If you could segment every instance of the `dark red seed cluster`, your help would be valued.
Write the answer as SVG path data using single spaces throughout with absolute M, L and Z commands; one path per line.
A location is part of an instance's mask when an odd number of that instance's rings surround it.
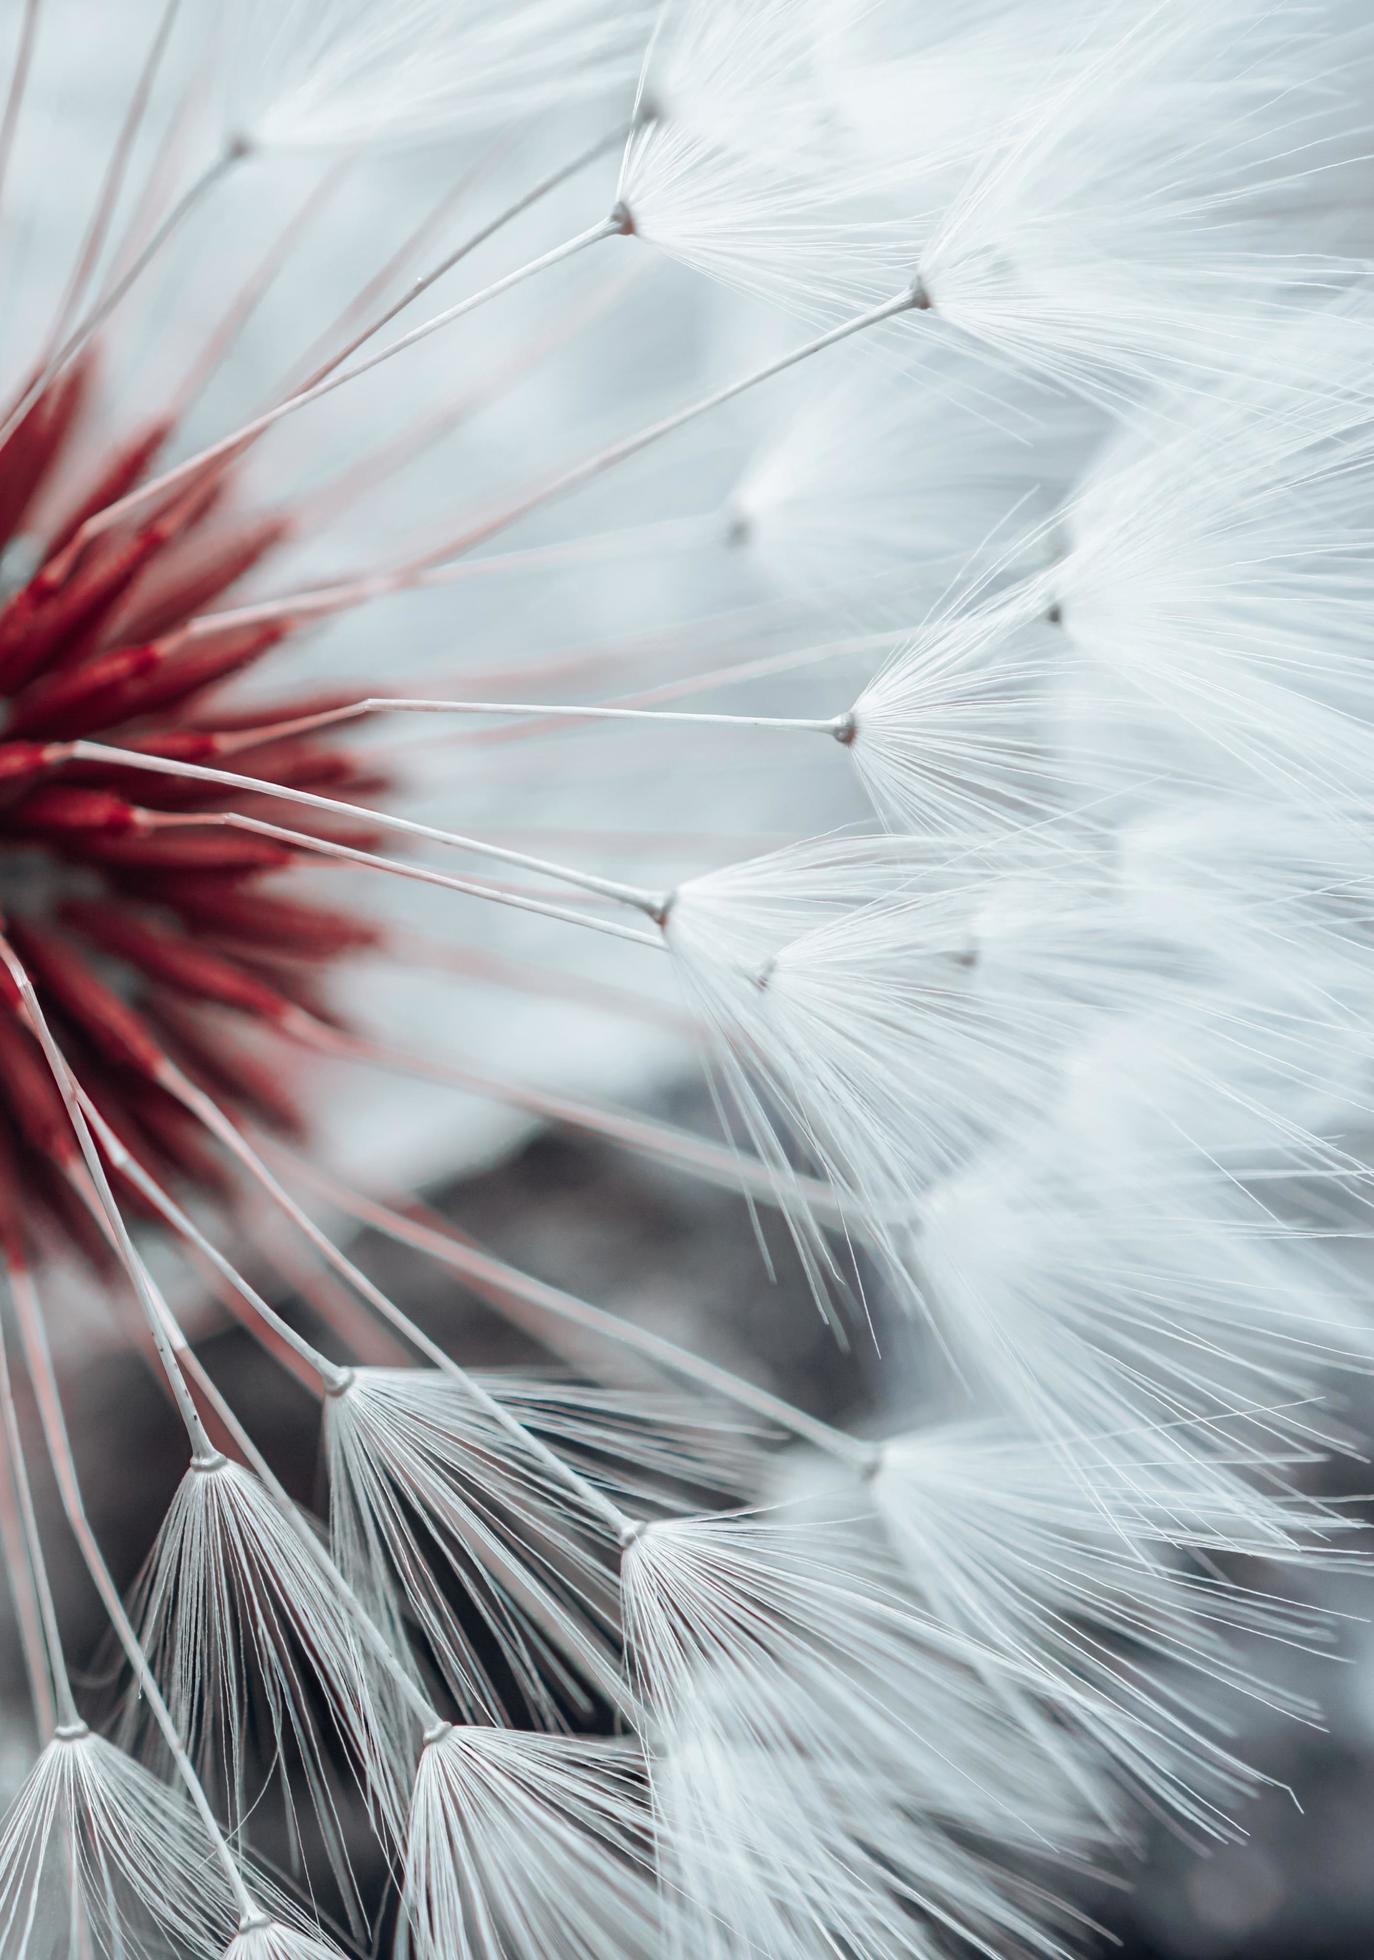
M 54 489 L 86 446 L 96 367 L 88 356 L 51 383 L 0 447 L 0 549 L 38 568 L 0 604 L 0 908 L 6 942 L 27 973 L 73 1073 L 123 1145 L 161 1185 L 220 1192 L 226 1171 L 195 1120 L 167 1086 L 172 1067 L 213 1095 L 230 1116 L 296 1128 L 300 1120 L 276 1053 L 224 1033 L 225 1010 L 270 1031 L 302 1015 L 327 1016 L 321 988 L 328 964 L 374 939 L 365 921 L 263 885 L 303 859 L 289 843 L 203 820 L 233 811 L 358 846 L 372 838 L 269 797 L 71 754 L 83 739 L 356 802 L 379 789 L 345 748 L 286 729 L 324 704 L 293 699 L 249 715 L 224 706 L 223 689 L 289 637 L 291 619 L 216 629 L 205 612 L 288 538 L 289 519 L 247 520 L 233 508 L 233 463 L 220 465 L 117 523 L 91 523 L 147 477 L 170 434 L 151 423 L 89 470 L 69 508 L 54 507 Z M 7 973 L 0 969 L 0 1247 L 23 1259 L 53 1236 L 100 1259 L 103 1242 L 78 1188 L 76 1139 L 66 1107 Z

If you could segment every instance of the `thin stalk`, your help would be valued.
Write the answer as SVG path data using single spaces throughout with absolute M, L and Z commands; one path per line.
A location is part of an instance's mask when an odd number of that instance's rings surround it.
M 462 878 L 285 827 L 235 811 L 198 814 L 139 812 L 139 827 L 146 832 L 190 828 L 225 827 L 279 842 L 298 850 L 484 900 L 662 950 L 662 935 L 640 930 L 488 884 Z
M 88 1120 L 117 1169 L 128 1178 L 177 1234 L 193 1245 L 231 1287 L 249 1304 L 255 1314 L 307 1364 L 314 1373 L 323 1391 L 337 1391 L 347 1384 L 349 1368 L 331 1362 L 260 1296 L 227 1258 L 126 1149 L 83 1090 L 79 1097 Z
M 242 1237 L 288 1286 L 290 1293 L 334 1334 L 361 1366 L 397 1367 L 406 1365 L 411 1357 L 407 1346 L 394 1331 L 384 1326 L 334 1273 L 323 1268 L 310 1247 L 299 1240 L 289 1222 L 272 1203 L 256 1191 L 250 1194 L 255 1202 L 240 1211 Z
M 11 1457 L 8 1448 L 0 1450 L 0 1551 L 3 1555 L 36 1730 L 43 1739 L 51 1735 L 56 1722 L 52 1680 L 42 1621 L 19 1513 L 18 1499 L 10 1467 Z
M 309 376 L 301 388 L 308 389 L 324 378 L 394 320 L 479 247 L 603 155 L 623 143 L 628 129 L 623 125 L 598 139 L 568 162 L 556 167 L 464 240 L 434 266 L 411 281 L 402 294 Z
M 614 881 L 478 839 L 339 800 L 207 766 L 157 757 L 83 740 L 64 746 L 63 753 L 72 759 L 94 761 L 252 793 L 332 815 L 345 817 L 420 840 L 463 851 L 549 878 L 644 913 L 657 922 L 662 917 L 665 895 Z
M 713 688 L 734 686 L 863 653 L 888 649 L 902 634 L 887 629 L 764 656 L 697 674 L 690 674 L 618 697 L 626 706 L 687 697 Z M 370 697 L 289 719 L 267 720 L 255 727 L 220 739 L 218 753 L 224 755 L 380 714 L 396 704 L 398 697 Z M 839 735 L 846 717 L 836 717 L 834 723 L 816 723 Z M 498 561 L 476 560 L 471 564 L 474 571 L 487 562 L 505 562 L 519 555 L 511 552 Z M 220 628 L 228 622 L 223 614 L 203 616 Z M 561 707 L 549 714 L 562 715 L 571 711 Z M 189 630 L 194 634 L 201 623 L 197 620 Z M 725 717 L 742 721 L 745 717 Z
M 0 443 L 6 439 L 38 397 L 88 345 L 151 264 L 213 190 L 248 153 L 241 145 L 231 145 L 202 170 L 163 218 L 142 250 L 35 376 L 0 426 Z
M 11 1554 L 11 1584 L 16 1596 L 36 1719 L 45 1736 L 57 1725 L 71 1730 L 82 1723 L 73 1695 L 39 1530 L 19 1427 L 3 1325 L 0 1318 L 0 1404 L 3 1408 L 6 1476 L 15 1502 L 19 1542 Z M 39 1643 L 33 1648 L 34 1621 Z
M 304 620 L 324 618 L 399 593 L 568 565 L 576 566 L 647 547 L 657 550 L 667 544 L 680 548 L 711 539 L 719 530 L 719 519 L 713 515 L 663 520 L 582 538 L 455 562 L 430 562 L 435 554 L 442 559 L 448 547 L 368 574 L 198 616 L 189 624 L 188 637 L 193 638 L 286 618 L 295 626 Z
M 9 165 L 30 73 L 41 0 L 26 0 L 0 128 L 0 208 L 2 206 Z
M 160 1290 L 149 1278 L 148 1282 L 160 1322 L 180 1370 L 195 1383 L 207 1405 L 211 1407 L 246 1462 L 266 1477 L 269 1467 L 243 1425 L 201 1363 Z M 134 1162 L 99 1116 L 84 1091 L 77 1091 L 89 1120 L 118 1168 L 127 1172 Z M 113 1242 L 113 1234 L 97 1195 L 87 1180 L 71 1177 L 77 1192 L 108 1241 Z M 165 1371 L 159 1367 L 156 1374 L 161 1386 L 170 1393 Z
M 593 1516 L 598 1516 L 618 1540 L 633 1530 L 633 1522 L 594 1485 L 571 1468 L 450 1357 L 338 1247 L 293 1198 L 257 1152 L 211 1099 L 171 1063 L 165 1064 L 157 1079 L 225 1146 L 338 1273 L 436 1368 L 460 1382 L 494 1423 L 519 1440 L 564 1486 L 575 1493 Z
M 265 1459 L 199 1359 L 161 1292 L 147 1275 L 147 1284 L 158 1318 L 179 1369 L 194 1382 L 247 1462 L 265 1476 L 270 1475 Z M 143 1188 L 150 1181 L 98 1113 L 86 1092 L 77 1086 L 77 1094 L 91 1127 L 100 1137 L 102 1145 L 114 1166 Z M 68 1175 L 78 1195 L 109 1242 L 118 1253 L 115 1237 L 97 1192 L 75 1166 Z M 158 1379 L 170 1395 L 165 1369 L 158 1369 Z
M 393 280 L 404 272 L 409 262 L 435 235 L 474 185 L 508 147 L 509 139 L 498 140 L 482 159 L 464 169 L 401 239 L 387 258 L 371 272 L 324 329 L 320 330 L 292 362 L 280 386 L 273 390 L 269 399 L 275 400 L 310 385 L 348 356 L 361 341 L 339 337 L 355 333 L 358 322 L 369 319 L 374 308 L 381 303 Z
M 456 1381 L 493 1423 L 513 1438 L 597 1519 L 621 1547 L 629 1545 L 640 1525 L 617 1507 L 591 1482 L 580 1475 L 434 1342 L 330 1240 L 289 1193 L 259 1155 L 211 1099 L 170 1062 L 158 1079 L 236 1158 L 263 1191 L 339 1275 L 437 1371 Z M 633 1710 L 625 1685 L 614 1670 L 598 1665 L 599 1684 L 610 1702 L 628 1716 Z M 535 1586 L 531 1604 L 552 1639 L 560 1639 L 557 1617 L 545 1614 Z M 508 1582 L 523 1585 L 525 1577 L 514 1566 L 507 1574 Z M 337 1392 L 348 1393 L 347 1383 Z
M 322 1394 L 343 1392 L 351 1378 L 351 1370 L 329 1362 L 281 1318 L 213 1246 L 122 1145 L 83 1092 L 82 1101 L 103 1141 L 123 1170 L 173 1228 L 193 1243 L 232 1284 L 263 1322 L 288 1343 L 316 1371 Z M 406 1697 L 424 1729 L 440 1720 L 436 1710 L 409 1676 L 343 1576 L 335 1574 L 336 1584 L 355 1616 L 364 1641 Z M 319 1543 L 283 1485 L 229 1411 L 230 1424 L 242 1438 L 254 1469 L 300 1538 L 312 1552 L 319 1552 Z
M 81 298 L 103 248 L 126 177 L 133 148 L 182 0 L 167 0 L 105 169 L 101 189 L 61 302 L 55 315 L 41 363 L 45 367 L 67 329 L 72 313 Z
M 331 1568 L 331 1581 L 352 1610 L 363 1642 L 406 1699 L 426 1736 L 443 1725 L 442 1716 L 407 1672 L 343 1574 Z M 320 1551 L 318 1541 L 294 1502 L 188 1348 L 187 1358 L 238 1444 L 302 1542 L 313 1555 Z M 236 1271 L 191 1226 L 190 1235 L 258 1315 L 258 1321 L 248 1329 L 262 1344 L 264 1325 L 291 1338 L 292 1332 Z M 157 1184 L 124 1152 L 125 1165 L 143 1192 L 176 1229 L 185 1229 L 189 1223 Z M 317 1395 L 345 1394 L 353 1378 L 353 1368 L 335 1366 L 316 1354 L 311 1365 L 318 1379 Z M 601 1684 L 613 1701 L 624 1702 L 620 1682 L 607 1674 Z M 113 1144 L 118 1142 L 92 1109 L 93 1122 Z M 448 1363 L 448 1372 L 458 1373 L 464 1384 L 478 1394 L 477 1385 Z M 555 1622 L 546 1621 L 546 1629 L 555 1639 L 559 1631 Z M 294 1351 L 305 1352 L 309 1345 L 293 1338 Z M 536 1614 L 542 1610 L 536 1595 L 529 1603 Z M 515 1583 L 515 1574 L 507 1572 L 508 1582 Z
M 601 1107 L 482 1073 L 458 1061 L 428 1053 L 414 1053 L 340 1031 L 302 1015 L 291 1019 L 287 1030 L 316 1050 L 337 1057 L 413 1075 L 422 1080 L 445 1082 L 464 1091 L 650 1156 L 735 1194 L 772 1203 L 784 1211 L 794 1201 L 848 1229 L 849 1224 L 829 1184 L 798 1174 L 781 1178 L 759 1159 L 746 1156 L 729 1144 L 720 1144 L 654 1119 L 611 1107 Z
M 179 1734 L 94 1533 L 86 1511 L 39 1302 L 29 1275 L 11 1270 L 9 1279 L 24 1351 L 55 1476 L 68 1521 L 103 1606 L 167 1746 L 177 1772 L 206 1831 L 244 1926 L 268 1923 L 249 1890 Z
M 519 1271 L 453 1234 L 416 1222 L 377 1200 L 365 1196 L 281 1146 L 272 1145 L 271 1154 L 289 1162 L 305 1183 L 356 1221 L 435 1259 L 484 1287 L 506 1293 L 609 1344 L 641 1355 L 669 1374 L 691 1382 L 847 1464 L 865 1469 L 873 1463 L 874 1447 L 794 1407 L 782 1399 L 654 1333 Z
M 282 420 L 369 373 L 468 314 L 590 246 L 623 231 L 623 225 L 613 214 L 533 259 L 482 290 L 435 315 L 368 356 L 342 368 L 329 371 L 323 378 L 281 401 L 226 436 L 108 506 L 89 521 L 80 535 L 87 543 L 146 504 L 159 499 L 227 456 L 241 452 Z
M 556 718 L 562 720 L 613 720 L 718 726 L 827 734 L 841 740 L 851 724 L 848 714 L 823 719 L 737 715 L 721 712 L 694 712 L 608 706 L 549 703 L 497 702 L 391 697 L 369 697 L 362 702 L 335 711 L 335 719 L 387 713 Z
M 194 1458 L 212 1461 L 219 1454 L 205 1429 L 166 1333 L 163 1305 L 134 1246 L 114 1196 L 79 1099 L 79 1089 L 54 1038 L 26 970 L 5 939 L 0 936 L 0 960 L 20 993 L 25 1017 L 42 1050 L 50 1072 L 67 1109 L 86 1168 L 108 1222 L 112 1240 L 148 1319 L 150 1330 L 190 1443 Z
M 923 310 L 927 303 L 919 288 L 914 287 L 797 346 L 784 355 L 707 394 L 560 473 L 536 491 L 484 521 L 455 542 L 448 556 L 458 558 L 508 529 L 517 522 L 592 481 L 690 423 L 826 349 L 910 310 Z

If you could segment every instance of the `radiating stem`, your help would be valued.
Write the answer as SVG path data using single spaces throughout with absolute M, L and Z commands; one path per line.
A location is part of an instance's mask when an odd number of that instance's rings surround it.
M 696 712 L 553 703 L 501 702 L 372 696 L 321 715 L 317 720 L 323 722 L 327 716 L 335 722 L 390 713 L 411 714 L 447 714 L 482 717 L 542 717 L 562 720 L 627 721 L 718 726 L 826 734 L 842 740 L 850 721 L 847 715 L 819 719 L 738 715 L 722 712 Z
M 123 1145 L 84 1092 L 78 1092 L 88 1120 L 117 1169 L 127 1177 L 177 1234 L 194 1246 L 251 1307 L 254 1313 L 312 1369 L 324 1389 L 338 1389 L 347 1381 L 348 1368 L 331 1362 L 260 1296 L 230 1261 L 161 1187 Z
M 201 171 L 163 218 L 144 247 L 29 384 L 0 427 L 0 443 L 6 439 L 38 397 L 88 345 L 149 266 L 211 192 L 248 153 L 240 146 L 230 146 Z
M 662 520 L 600 534 L 452 563 L 431 563 L 429 553 L 360 576 L 198 616 L 187 629 L 191 639 L 281 619 L 294 625 L 345 611 L 397 593 L 589 562 L 635 550 L 690 546 L 720 533 L 720 519 L 715 515 Z
M 425 841 L 457 849 L 544 876 L 642 912 L 657 921 L 662 915 L 665 895 L 604 878 L 479 839 L 254 777 L 82 740 L 64 746 L 62 752 L 74 760 L 88 760 L 243 791 L 349 819 Z
M 523 1443 L 565 1487 L 575 1492 L 593 1515 L 599 1517 L 618 1538 L 632 1523 L 597 1487 L 579 1475 L 465 1371 L 347 1257 L 296 1202 L 259 1155 L 212 1100 L 171 1063 L 167 1063 L 158 1079 L 244 1166 L 273 1201 L 278 1204 L 330 1264 L 436 1368 L 460 1381 L 494 1423 Z
M 480 523 L 455 542 L 448 556 L 459 557 L 497 536 L 527 516 L 592 481 L 695 420 L 830 347 L 908 311 L 919 310 L 926 304 L 919 288 L 914 287 L 797 346 L 785 354 L 720 387 L 560 473 L 541 488 Z
M 0 1448 L 0 1541 L 29 1692 L 30 1703 L 37 1732 L 44 1739 L 51 1734 L 56 1722 L 51 1670 L 37 1595 L 19 1512 L 19 1504 L 11 1469 L 11 1451 Z
M 134 89 L 104 173 L 102 185 L 66 289 L 53 321 L 42 364 L 47 369 L 55 347 L 67 331 L 71 314 L 80 299 L 103 248 L 125 179 L 135 140 L 147 110 L 148 103 L 182 0 L 167 0 Z
M 8 170 L 30 72 L 41 0 L 24 0 L 24 10 L 0 128 L 0 210 L 3 205 Z
M 0 937 L 0 960 L 21 995 L 24 1013 L 66 1107 L 86 1167 L 109 1226 L 112 1240 L 148 1319 L 148 1323 L 194 1455 L 210 1461 L 219 1454 L 204 1427 L 168 1338 L 164 1318 L 164 1307 L 135 1248 L 109 1184 L 103 1164 L 80 1103 L 77 1085 L 47 1022 L 27 972 L 7 941 Z
M 327 1361 L 267 1304 L 124 1148 L 84 1094 L 81 1100 L 103 1141 L 123 1170 L 174 1229 L 187 1237 L 228 1280 L 266 1324 L 316 1370 L 324 1392 L 338 1392 L 347 1387 L 352 1371 Z M 354 1613 L 363 1640 L 409 1701 L 423 1728 L 428 1728 L 439 1718 L 435 1709 L 408 1674 L 340 1573 L 330 1576 Z M 319 1544 L 294 1503 L 265 1460 L 250 1444 L 255 1471 L 276 1500 L 285 1518 L 312 1553 L 318 1553 Z
M 5 1477 L 14 1501 L 19 1543 L 10 1549 L 10 1579 L 23 1638 L 37 1725 L 45 1737 L 57 1722 L 64 1728 L 74 1728 L 82 1722 L 73 1695 L 37 1521 L 14 1398 L 3 1325 L 0 1318 L 0 1404 L 3 1408 Z M 7 1274 L 13 1287 L 12 1267 L 7 1265 Z
M 662 936 L 477 881 L 462 878 L 284 827 L 236 811 L 199 814 L 140 812 L 140 827 L 147 831 L 215 827 L 228 828 L 282 843 L 293 849 L 476 898 L 658 949 L 663 948 Z
M 831 1456 L 861 1468 L 872 1461 L 873 1447 L 806 1413 L 758 1386 L 652 1332 L 515 1269 L 455 1235 L 416 1222 L 384 1204 L 355 1191 L 335 1177 L 276 1145 L 271 1154 L 288 1160 L 301 1178 L 356 1221 L 428 1255 L 483 1286 L 519 1299 L 614 1346 L 642 1355 L 667 1373 L 692 1382 Z
M 80 536 L 88 542 L 148 503 L 161 499 L 217 462 L 246 448 L 284 419 L 367 374 L 470 313 L 592 245 L 621 232 L 622 225 L 612 216 L 598 222 L 481 290 L 428 319 L 364 358 L 328 372 L 321 380 L 289 396 L 233 432 L 111 504 L 88 522 Z
M 712 689 L 734 686 L 862 654 L 890 649 L 900 633 L 888 629 L 755 658 L 701 673 L 689 674 L 626 694 L 605 706 L 652 704 L 657 701 L 680 699 Z M 257 726 L 219 739 L 218 753 L 224 755 L 332 727 L 379 714 L 396 705 L 398 697 L 368 697 L 293 718 L 267 719 Z M 205 628 L 213 621 L 217 629 L 239 620 L 222 614 L 204 616 Z M 845 716 L 828 723 L 804 723 L 839 735 Z M 511 553 L 496 561 L 476 559 L 469 568 L 475 571 L 488 562 L 506 562 L 520 554 Z M 573 712 L 566 708 L 549 709 L 551 719 Z M 745 722 L 745 717 L 724 716 L 726 720 Z M 191 630 L 194 635 L 201 622 L 194 622 Z
M 261 1917 L 260 1908 L 249 1891 L 180 1736 L 90 1524 L 77 1472 L 40 1306 L 29 1275 L 10 1271 L 10 1282 L 26 1360 L 64 1509 L 87 1569 L 143 1695 L 162 1734 L 178 1774 L 207 1833 L 242 1920 L 251 1923 Z
M 413 279 L 404 292 L 334 354 L 301 385 L 306 391 L 322 380 L 486 242 L 588 166 L 624 141 L 626 129 L 623 125 L 600 138 L 569 161 L 553 169 L 422 274 Z

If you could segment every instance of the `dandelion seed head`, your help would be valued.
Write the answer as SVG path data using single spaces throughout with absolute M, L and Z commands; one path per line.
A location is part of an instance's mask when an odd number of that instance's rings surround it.
M 1319 1587 L 1364 1565 L 1352 1510 L 1321 1492 L 1325 1458 L 1361 1449 L 1340 1390 L 1374 1368 L 1360 1251 L 1368 1235 L 1369 306 L 1362 284 L 1370 28 L 1346 5 L 913 8 L 906 0 L 677 0 L 649 10 L 592 0 L 247 0 L 230 15 L 149 0 L 109 23 L 78 90 L 69 0 L 21 0 L 0 31 L 0 252 L 11 275 L 0 406 L 0 1546 L 33 1716 L 33 1763 L 0 1827 L 0 1949 L 297 1960 L 390 1947 L 414 1960 L 733 1960 L 734 1955 L 1068 1955 L 1081 1942 L 1086 1869 L 1122 1860 L 1146 1815 L 1204 1846 L 1242 1834 L 1252 1722 L 1321 1720 L 1291 1661 L 1338 1647 Z M 573 1291 L 571 1216 L 492 1251 L 411 1173 L 452 1184 L 462 1138 L 507 1142 L 539 1124 L 638 1154 L 751 1210 L 763 1277 L 797 1275 L 861 1387 L 839 1418 L 840 1379 L 779 1385 L 750 1279 L 727 1296 L 706 1210 L 691 1213 L 704 1284 Z M 152 1367 L 185 1469 L 160 1522 L 133 1518 L 71 1394 L 95 1326 Z M 148 1554 L 126 1600 L 101 1546 L 116 1501 Z M 72 1555 L 108 1621 L 116 1661 L 86 1653 Z M 704 1059 L 709 1130 L 658 1093 Z M 230 1369 L 217 1313 L 261 1352 Z

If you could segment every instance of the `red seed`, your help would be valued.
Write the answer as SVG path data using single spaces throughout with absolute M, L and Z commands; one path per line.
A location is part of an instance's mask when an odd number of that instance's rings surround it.
M 280 1057 L 268 1062 L 225 1039 L 220 1029 L 180 997 L 159 989 L 144 1002 L 150 1019 L 198 1084 L 233 1107 L 252 1111 L 277 1131 L 300 1138 L 305 1132 L 304 1121 L 286 1086 Z
M 105 619 L 168 538 L 164 525 L 158 520 L 129 536 L 99 540 L 90 551 L 77 551 L 74 546 L 53 557 L 0 614 L 0 691 L 11 696 L 48 667 L 72 667 L 88 652 Z
M 65 763 L 63 781 L 118 790 L 145 803 L 158 803 L 157 790 L 163 778 L 131 765 L 83 760 Z M 140 736 L 121 735 L 118 746 L 136 753 L 198 764 L 214 761 L 216 738 L 187 731 L 167 730 Z M 62 760 L 62 749 L 50 745 L 41 751 Z
M 23 1270 L 29 1262 L 29 1237 L 26 1222 L 26 1206 L 21 1181 L 21 1173 L 17 1148 L 7 1126 L 0 1122 L 0 1252 L 11 1268 Z
M 141 432 L 116 449 L 90 489 L 54 526 L 49 546 L 50 553 L 58 551 L 71 541 L 87 521 L 128 493 L 142 479 L 176 426 L 172 418 L 160 418 L 144 426 Z
M 157 641 L 108 649 L 72 670 L 63 669 L 39 678 L 19 694 L 12 707 L 6 734 L 71 738 L 164 709 L 211 685 L 241 672 L 281 640 L 281 628 L 245 629 L 188 645 L 185 632 L 172 633 Z
M 26 833 L 79 836 L 87 832 L 117 840 L 138 828 L 140 813 L 135 806 L 105 791 L 57 783 L 34 789 L 7 812 L 7 824 Z
M 128 907 L 95 900 L 70 901 L 61 911 L 62 922 L 155 981 L 197 999 L 231 1008 L 275 1022 L 291 1014 L 291 1001 L 222 955 L 195 944 L 181 933 L 161 929 Z
M 151 830 L 122 835 L 90 834 L 81 837 L 82 855 L 107 867 L 132 872 L 192 872 L 242 878 L 280 870 L 297 861 L 294 850 L 266 839 L 226 830 Z
M 170 883 L 153 894 L 175 908 L 201 931 L 303 958 L 320 960 L 377 946 L 381 939 L 380 928 L 342 912 L 205 881 Z
M 26 793 L 62 760 L 47 744 L 26 742 L 0 742 L 0 807 Z
M 121 647 L 98 656 L 74 670 L 48 675 L 29 686 L 12 702 L 6 731 L 9 736 L 79 737 L 120 719 L 120 708 L 131 687 L 154 672 L 168 658 L 166 645 L 154 644 Z
M 89 353 L 75 361 L 67 371 L 42 392 L 0 448 L 0 548 L 9 543 L 22 526 L 35 497 L 60 460 L 83 407 L 94 367 Z
M 104 1057 L 141 1074 L 155 1077 L 165 1057 L 144 1020 L 91 971 L 78 944 L 49 926 L 38 928 L 27 922 L 14 922 L 9 930 L 11 940 L 45 999 L 49 997 Z
M 42 641 L 36 637 L 37 626 L 43 614 L 65 582 L 74 575 L 79 555 L 71 549 L 47 560 L 35 575 L 0 608 L 0 694 L 11 694 L 27 682 L 44 664 L 46 653 Z
M 35 1152 L 64 1168 L 75 1164 L 80 1152 L 66 1106 L 42 1052 L 25 1027 L 12 1014 L 0 1015 L 0 1079 L 4 1081 L 6 1106 L 25 1140 Z
M 280 643 L 285 635 L 284 627 L 273 625 L 232 631 L 188 643 L 183 633 L 174 633 L 157 643 L 163 654 L 157 666 L 131 682 L 124 696 L 104 718 L 103 726 L 167 710 L 209 687 L 240 674 Z
M 273 517 L 240 527 L 218 543 L 203 543 L 186 564 L 171 563 L 165 575 L 149 582 L 155 588 L 137 601 L 122 625 L 130 638 L 151 638 L 202 612 L 248 574 L 287 538 L 292 526 L 287 518 Z
M 125 539 L 100 540 L 64 590 L 53 597 L 39 622 L 38 640 L 45 650 L 41 666 L 75 667 L 97 650 L 107 622 L 121 600 L 168 541 L 169 533 L 165 520 L 156 520 Z

